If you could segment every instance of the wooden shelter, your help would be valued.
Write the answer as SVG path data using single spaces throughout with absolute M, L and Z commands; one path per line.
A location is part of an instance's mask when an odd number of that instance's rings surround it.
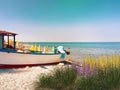
M 4 41 L 5 36 L 7 36 L 7 45 L 8 49 L 9 47 L 12 47 L 12 46 L 10 46 L 10 38 L 8 37 L 13 37 L 13 38 L 12 42 L 13 40 L 13 49 L 17 48 L 16 47 L 15 36 L 18 34 L 10 32 L 2 30 L 0 30 L 0 49 L 4 49 L 5 47 L 4 48 L 4 43 L 5 39 Z

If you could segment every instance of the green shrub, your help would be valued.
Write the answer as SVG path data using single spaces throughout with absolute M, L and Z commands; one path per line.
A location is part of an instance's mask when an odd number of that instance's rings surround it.
M 120 68 L 110 67 L 103 70 L 101 69 L 98 69 L 96 74 L 92 76 L 86 77 L 80 77 L 76 84 L 77 90 L 113 90 L 114 89 L 115 90 L 118 86 L 119 88 L 120 82 Z
M 77 72 L 73 69 L 69 67 L 65 67 L 65 68 L 58 69 L 57 68 L 53 74 L 47 75 L 45 74 L 39 77 L 39 80 L 36 84 L 36 88 L 34 89 L 39 90 L 46 89 L 61 90 L 74 90 L 71 88 L 74 88 L 74 84 L 76 80 L 77 76 Z
M 49 74 L 45 75 L 47 74 L 42 75 L 39 77 L 39 81 L 36 84 L 36 88 L 34 89 L 39 90 L 119 90 L 120 82 L 120 67 L 113 67 L 111 66 L 103 69 L 96 69 L 96 73 L 93 75 L 86 76 L 85 74 L 85 76 L 77 74 L 77 70 L 73 69 L 69 67 L 67 67 L 59 69 L 60 68 L 56 69 L 55 69 L 53 73 Z

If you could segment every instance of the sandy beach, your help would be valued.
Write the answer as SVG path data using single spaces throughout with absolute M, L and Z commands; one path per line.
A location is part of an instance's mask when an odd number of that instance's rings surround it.
M 50 73 L 54 71 L 52 70 L 58 66 L 56 65 L 52 65 L 50 66 L 42 66 L 30 67 L 15 69 L 0 69 L 0 90 L 34 90 L 34 81 L 35 83 L 38 79 L 38 76 L 44 73 Z

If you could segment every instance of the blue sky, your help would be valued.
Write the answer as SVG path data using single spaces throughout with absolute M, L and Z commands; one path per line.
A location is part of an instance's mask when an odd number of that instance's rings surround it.
M 69 41 L 67 42 L 76 41 L 80 41 L 84 42 L 91 41 L 109 41 L 107 42 L 114 41 L 120 41 L 120 0 L 0 0 L 0 29 L 14 32 L 18 33 L 17 39 L 21 41 L 49 41 Z

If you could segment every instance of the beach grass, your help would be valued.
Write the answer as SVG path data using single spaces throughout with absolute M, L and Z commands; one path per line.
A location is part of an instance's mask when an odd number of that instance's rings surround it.
M 100 70 L 97 70 L 96 74 L 92 76 L 84 76 L 80 77 L 76 84 L 77 90 L 117 90 L 115 89 L 119 88 L 120 84 L 120 68 L 108 68 L 104 70 L 98 69 Z
M 35 88 L 36 90 L 40 90 L 41 89 L 42 90 L 47 89 L 47 90 L 51 89 L 56 90 L 73 90 L 74 86 L 75 81 L 76 83 L 77 74 L 76 70 L 73 69 L 69 67 L 65 67 L 63 68 L 59 68 L 55 69 L 55 71 L 51 74 L 46 74 L 48 75 L 44 74 L 39 77 L 39 81 L 37 82 L 36 83 L 36 87 Z
M 53 73 L 51 74 L 45 74 L 39 77 L 39 80 L 36 85 L 37 86 L 36 90 L 40 90 L 41 87 L 41 90 L 45 90 L 45 89 L 49 90 L 53 89 L 51 90 L 119 90 L 120 88 L 120 56 L 116 53 L 111 56 L 108 55 L 104 56 L 103 55 L 99 57 L 95 58 L 97 57 L 88 56 L 81 62 L 82 64 L 82 66 L 77 64 L 72 64 L 71 67 L 67 67 L 63 68 L 55 69 Z

